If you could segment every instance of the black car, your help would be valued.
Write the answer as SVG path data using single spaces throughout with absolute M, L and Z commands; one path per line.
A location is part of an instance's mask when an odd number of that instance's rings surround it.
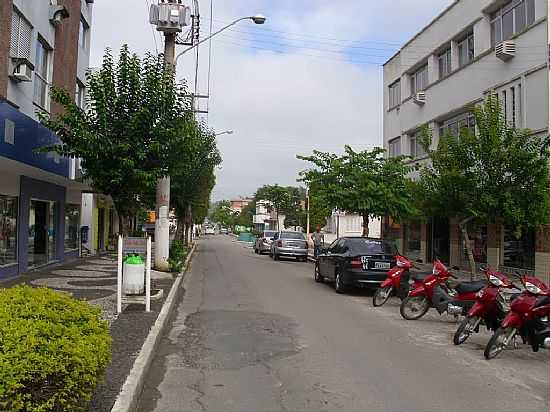
M 388 241 L 370 238 L 345 237 L 336 240 L 327 248 L 322 250 L 315 265 L 315 279 L 318 283 L 326 280 L 334 282 L 336 293 L 344 293 L 349 286 L 376 288 L 386 279 L 388 270 L 396 265 L 397 249 L 393 243 Z

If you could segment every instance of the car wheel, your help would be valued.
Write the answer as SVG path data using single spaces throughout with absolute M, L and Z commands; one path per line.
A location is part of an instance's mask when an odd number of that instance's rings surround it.
M 336 293 L 341 294 L 342 294 L 346 292 L 346 288 L 344 284 L 343 283 L 343 278 L 341 272 L 342 271 L 338 269 L 335 277 L 335 281 L 334 285 Z
M 318 263 L 316 261 L 315 265 L 314 274 L 314 278 L 315 282 L 319 283 L 323 283 L 325 279 L 323 278 L 325 277 L 321 276 Z

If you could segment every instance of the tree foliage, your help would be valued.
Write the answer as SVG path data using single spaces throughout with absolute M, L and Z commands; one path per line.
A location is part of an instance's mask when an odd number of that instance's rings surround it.
M 492 95 L 482 106 L 473 108 L 478 130 L 476 134 L 465 128 L 461 130 L 458 139 L 451 135 L 441 137 L 436 150 L 429 151 L 432 163 L 421 170 L 420 193 L 423 208 L 428 214 L 457 218 L 466 241 L 466 246 L 472 272 L 476 270 L 467 229 L 468 222 L 472 221 L 530 227 L 548 223 L 550 219 L 550 139 L 533 135 L 529 130 L 518 130 L 509 126 L 502 112 L 498 98 Z M 424 145 L 428 148 L 432 140 L 428 129 L 424 128 Z
M 305 189 L 301 188 L 288 186 L 288 187 L 281 186 L 277 185 L 266 185 L 258 189 L 255 195 L 256 201 L 265 200 L 270 202 L 276 213 L 277 219 L 277 225 L 279 225 L 279 216 L 284 214 L 285 218 L 284 226 L 305 226 L 306 216 L 305 207 Z
M 186 131 L 196 127 L 190 112 L 190 99 L 184 83 L 176 84 L 173 70 L 165 65 L 161 56 L 146 55 L 143 60 L 130 52 L 127 46 L 123 46 L 116 63 L 110 50 L 106 51 L 101 68 L 97 72 L 88 74 L 88 94 L 87 109 L 83 110 L 76 106 L 69 90 L 52 89 L 51 99 L 63 107 L 63 113 L 53 116 L 43 114 L 40 119 L 44 125 L 54 131 L 62 142 L 54 147 L 43 148 L 70 157 L 81 158 L 85 178 L 89 179 L 94 189 L 112 197 L 119 215 L 124 218 L 135 214 L 154 190 L 157 179 L 170 173 L 180 162 L 180 150 L 185 144 Z
M 370 218 L 380 218 L 384 216 L 392 216 L 397 219 L 406 218 L 416 213 L 413 203 L 412 195 L 409 189 L 406 176 L 410 170 L 404 163 L 402 158 L 385 158 L 383 149 L 377 147 L 371 151 L 363 151 L 357 152 L 347 145 L 344 154 L 340 156 L 335 154 L 315 151 L 309 156 L 296 156 L 300 159 L 312 163 L 313 167 L 301 172 L 301 179 L 312 189 L 311 193 L 329 208 L 360 214 L 363 218 L 363 235 L 368 237 L 368 224 Z
M 209 215 L 209 219 L 214 222 L 218 223 L 226 227 L 234 227 L 236 223 L 237 214 L 231 209 L 231 204 L 229 200 L 222 200 L 214 203 L 212 207 Z

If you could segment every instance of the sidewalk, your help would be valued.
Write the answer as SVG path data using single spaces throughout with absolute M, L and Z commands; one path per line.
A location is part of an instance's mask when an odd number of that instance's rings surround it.
M 106 412 L 110 411 L 147 337 L 159 314 L 165 300 L 175 279 L 174 275 L 152 271 L 152 289 L 163 289 L 163 296 L 160 300 L 151 302 L 151 313 L 145 313 L 144 306 L 136 304 L 125 305 L 121 314 L 116 314 L 117 268 L 117 260 L 109 256 L 83 258 L 62 264 L 49 266 L 0 283 L 0 288 L 7 288 L 22 284 L 34 286 L 45 286 L 55 290 L 70 293 L 73 297 L 85 300 L 92 304 L 100 307 L 102 311 L 102 317 L 109 322 L 112 339 L 112 361 L 106 371 L 104 382 L 97 389 L 89 408 L 89 412 Z

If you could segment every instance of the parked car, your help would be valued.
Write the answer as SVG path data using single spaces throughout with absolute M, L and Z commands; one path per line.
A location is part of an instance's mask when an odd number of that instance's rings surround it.
M 215 229 L 212 227 L 206 227 L 205 231 L 205 235 L 215 235 Z
M 276 233 L 275 234 L 271 245 L 270 256 L 275 260 L 279 260 L 280 257 L 293 257 L 297 260 L 307 261 L 308 253 L 308 245 L 304 234 L 300 232 L 290 231 L 281 231 Z
M 370 238 L 345 237 L 336 240 L 327 248 L 322 249 L 315 265 L 315 281 L 320 282 L 327 280 L 333 282 L 337 293 L 344 293 L 350 286 L 376 288 L 387 278 L 387 271 L 396 266 L 397 249 L 393 243 L 388 241 Z
M 270 253 L 271 247 L 273 240 L 273 238 L 277 232 L 272 230 L 266 230 L 256 241 L 254 247 L 254 252 L 257 254 L 264 254 L 265 252 Z

